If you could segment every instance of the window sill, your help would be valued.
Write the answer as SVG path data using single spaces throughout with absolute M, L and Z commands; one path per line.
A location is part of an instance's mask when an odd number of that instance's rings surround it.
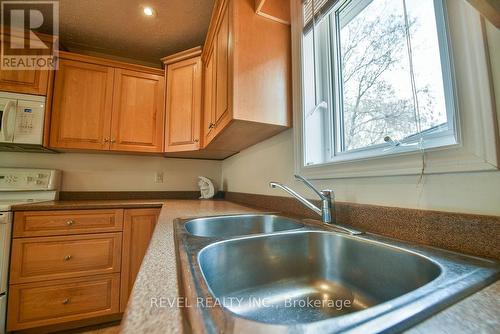
M 308 178 L 315 179 L 325 179 L 390 176 L 407 175 L 418 175 L 422 173 L 423 162 L 421 152 L 413 152 L 409 153 L 403 153 L 387 156 L 382 156 L 353 161 L 335 162 L 309 166 L 296 166 L 296 172 Z M 437 149 L 425 152 L 425 163 L 424 174 L 454 173 L 461 172 L 484 171 L 492 171 L 498 169 L 498 163 L 492 161 L 488 161 L 467 151 L 464 147 L 455 146 Z

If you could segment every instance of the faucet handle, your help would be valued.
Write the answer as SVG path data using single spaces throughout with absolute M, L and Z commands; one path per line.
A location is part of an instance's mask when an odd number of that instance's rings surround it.
M 297 180 L 301 181 L 318 195 L 322 200 L 326 199 L 326 196 L 324 195 L 314 187 L 312 183 L 305 178 L 300 175 L 296 174 L 294 176 Z
M 325 197 L 327 198 L 325 199 L 330 199 L 330 200 L 335 198 L 335 195 L 333 190 L 329 189 L 323 189 L 325 190 L 321 190 L 320 193 Z

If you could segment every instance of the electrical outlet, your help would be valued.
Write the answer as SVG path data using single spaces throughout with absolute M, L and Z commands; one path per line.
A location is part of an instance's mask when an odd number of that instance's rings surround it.
M 164 183 L 164 173 L 162 172 L 156 172 L 155 175 L 155 183 Z

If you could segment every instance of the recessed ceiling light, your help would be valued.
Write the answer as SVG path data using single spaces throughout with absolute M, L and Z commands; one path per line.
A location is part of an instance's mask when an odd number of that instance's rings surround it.
M 143 11 L 146 16 L 153 16 L 155 13 L 154 9 L 151 7 L 145 6 L 147 7 L 144 7 Z

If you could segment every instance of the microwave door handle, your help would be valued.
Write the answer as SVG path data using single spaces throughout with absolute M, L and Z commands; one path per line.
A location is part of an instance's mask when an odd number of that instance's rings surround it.
M 16 103 L 13 100 L 9 100 L 6 104 L 4 110 L 4 115 L 1 126 L 1 132 L 3 133 L 4 137 L 3 139 L 6 141 L 12 141 L 13 134 L 13 130 L 11 135 L 10 133 L 9 135 L 10 115 L 13 108 L 15 112 Z M 15 123 L 14 126 L 15 128 Z
M 7 115 L 8 121 L 7 119 L 6 134 L 7 140 L 12 141 L 14 140 L 15 129 L 16 127 L 17 106 L 17 100 L 11 100 L 11 108 L 8 110 Z M 13 120 L 11 120 L 12 115 L 13 116 Z

